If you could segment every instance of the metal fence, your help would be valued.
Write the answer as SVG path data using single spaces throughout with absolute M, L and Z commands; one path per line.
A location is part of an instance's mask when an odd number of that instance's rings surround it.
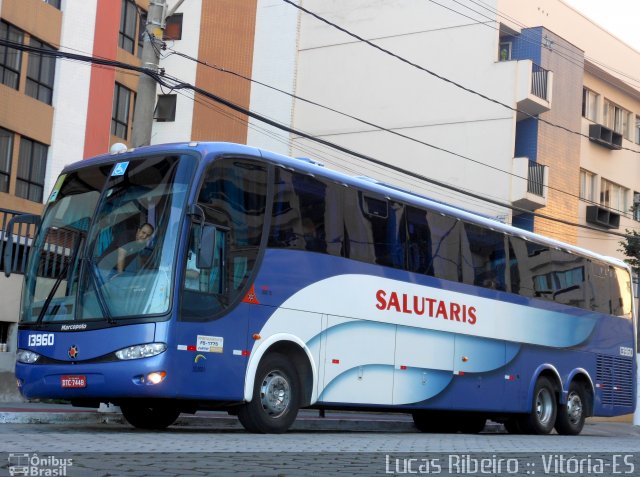
M 532 66 L 532 78 L 531 93 L 536 96 L 544 100 L 548 100 L 548 93 L 547 89 L 548 81 L 548 71 L 534 63 Z
M 71 255 L 71 251 L 80 239 L 78 231 L 73 229 L 52 227 L 47 231 L 37 270 L 38 276 L 53 278 L 57 278 L 64 269 Z M 36 231 L 36 224 L 17 223 L 13 225 L 11 239 L 13 247 L 11 255 L 7 257 L 11 264 L 11 273 L 23 274 L 25 271 L 31 247 Z M 13 217 L 21 215 L 23 212 L 0 208 L 0 274 L 5 271 L 5 251 L 8 245 L 9 238 L 9 222 Z
M 540 197 L 544 197 L 544 174 L 545 166 L 537 163 L 533 161 L 529 161 L 528 165 L 527 188 L 527 192 L 540 196 Z
M 24 273 L 30 247 L 36 228 L 34 224 L 26 224 L 20 223 L 14 225 L 12 232 L 13 236 L 13 252 L 10 258 L 11 262 L 11 269 L 12 273 Z M 9 233 L 8 224 L 13 217 L 24 214 L 22 212 L 8 209 L 0 208 L 0 271 L 4 272 L 5 266 L 5 259 L 4 255 Z

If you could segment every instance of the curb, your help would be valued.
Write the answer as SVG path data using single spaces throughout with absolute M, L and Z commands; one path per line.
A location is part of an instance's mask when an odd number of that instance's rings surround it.
M 411 420 L 370 419 L 344 418 L 326 418 L 301 416 L 297 419 L 291 427 L 291 431 L 358 432 L 419 433 Z M 104 424 L 127 424 L 122 414 L 115 412 L 100 412 L 92 411 L 54 412 L 0 412 L 0 423 L 7 424 L 87 424 L 91 425 Z M 180 417 L 173 427 L 200 427 L 212 430 L 235 430 L 242 431 L 243 428 L 236 417 L 223 415 L 211 416 L 186 415 Z M 504 433 L 504 427 L 500 424 L 488 421 L 483 433 Z

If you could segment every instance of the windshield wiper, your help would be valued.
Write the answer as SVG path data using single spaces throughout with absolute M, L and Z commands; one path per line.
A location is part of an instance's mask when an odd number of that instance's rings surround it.
M 87 260 L 91 275 L 91 282 L 95 290 L 97 300 L 100 308 L 108 324 L 117 324 L 116 320 L 113 318 L 108 305 L 102 293 L 100 284 L 101 278 L 98 271 L 94 261 L 93 257 L 87 257 L 86 260 Z
M 38 317 L 35 323 L 37 324 L 41 324 L 45 315 L 54 296 L 63 279 L 67 274 L 71 260 L 69 260 L 65 265 L 56 281 L 55 281 L 51 290 L 47 296 L 43 305 L 39 312 Z
M 36 324 L 41 324 L 43 321 L 50 304 L 59 287 L 62 282 L 63 278 L 67 277 L 70 264 L 77 255 L 81 245 L 83 236 L 82 232 L 78 231 L 79 235 L 73 250 L 55 282 L 51 290 L 47 296 L 36 321 Z

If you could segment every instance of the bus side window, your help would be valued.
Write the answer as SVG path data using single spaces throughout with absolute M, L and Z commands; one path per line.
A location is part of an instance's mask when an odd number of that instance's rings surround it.
M 504 291 L 506 290 L 506 257 L 504 247 L 504 234 L 482 227 L 477 226 L 473 224 L 466 223 L 465 228 L 470 248 L 472 264 L 474 272 L 474 285 L 486 288 Z
M 220 232 L 216 238 L 219 247 L 216 251 L 220 268 L 219 273 L 211 275 L 205 270 L 199 277 L 204 281 L 209 280 L 208 284 L 190 284 L 199 289 L 198 295 L 205 295 L 207 299 L 199 300 L 190 299 L 186 292 L 182 304 L 182 320 L 198 320 L 213 319 L 220 309 L 230 305 L 242 296 L 257 259 L 260 245 L 264 232 L 264 215 L 266 207 L 267 183 L 267 170 L 264 164 L 241 158 L 230 158 L 217 159 L 207 169 L 198 198 L 198 204 L 204 212 L 206 222 L 228 232 Z M 214 290 L 224 290 L 224 298 L 220 299 Z M 185 292 L 194 291 L 185 281 Z M 227 257 L 219 257 L 223 249 Z
M 453 281 L 463 281 L 468 274 L 463 271 L 470 267 L 464 267 L 461 258 L 463 251 L 466 247 L 467 243 L 462 222 L 448 216 L 435 212 L 427 212 L 427 220 L 429 224 L 431 236 L 431 261 L 427 267 L 433 269 L 434 276 L 438 278 Z
M 589 309 L 605 314 L 611 314 L 612 312 L 609 270 L 608 266 L 592 260 L 589 264 L 590 272 L 591 296 Z
M 554 289 L 553 298 L 555 302 L 576 307 L 585 308 L 587 302 L 585 282 L 586 278 L 586 260 L 582 257 L 563 250 L 552 250 L 553 268 L 553 281 Z
M 628 318 L 632 318 L 632 305 L 633 299 L 631 291 L 632 282 L 631 281 L 631 277 L 627 270 L 620 268 L 616 268 L 610 267 L 611 281 L 611 293 L 613 308 L 613 314 L 617 316 Z
M 276 180 L 271 229 L 269 235 L 269 247 L 285 248 L 311 251 L 341 256 L 343 252 L 344 226 L 342 214 L 341 193 L 338 185 L 329 181 L 321 180 L 311 176 L 278 168 L 276 172 Z
M 426 211 L 407 206 L 406 208 L 407 226 L 407 270 L 414 272 L 432 276 L 434 275 L 433 261 L 431 260 L 432 254 L 431 233 L 427 219 L 427 215 Z

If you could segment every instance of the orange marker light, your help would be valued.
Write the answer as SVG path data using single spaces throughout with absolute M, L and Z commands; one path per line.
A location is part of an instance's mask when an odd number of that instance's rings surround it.
M 261 339 L 261 335 L 257 333 L 256 333 L 252 335 L 252 338 L 255 340 L 259 340 Z

